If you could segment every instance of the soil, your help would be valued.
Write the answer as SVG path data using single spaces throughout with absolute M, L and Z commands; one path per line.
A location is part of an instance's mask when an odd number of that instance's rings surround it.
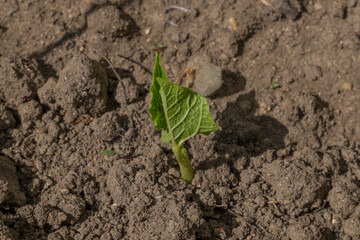
M 111 0 L 63 1 L 59 0 L 31 1 L 1 0 L 0 22 L 0 239 L 12 240 L 129 239 L 248 239 L 360 239 L 360 0 L 259 0 L 139 1 Z M 180 179 L 179 168 L 169 145 L 162 142 L 149 117 L 150 87 L 155 56 L 154 48 L 161 53 L 163 65 L 169 79 L 175 82 L 180 76 L 194 80 L 204 62 L 221 68 L 223 85 L 215 93 L 207 97 L 212 115 L 220 129 L 209 136 L 195 136 L 186 145 L 196 173 L 191 185 Z M 101 55 L 109 59 L 120 76 L 119 80 Z M 114 150 L 117 155 L 102 155 L 102 150 Z

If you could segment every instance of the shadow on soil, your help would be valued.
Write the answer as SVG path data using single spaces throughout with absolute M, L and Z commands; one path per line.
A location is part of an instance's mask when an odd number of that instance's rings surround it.
M 121 12 L 123 16 L 129 19 L 133 25 L 133 28 L 137 30 L 134 32 L 138 32 L 140 28 L 137 26 L 135 20 L 120 9 L 127 4 L 131 4 L 132 0 L 128 0 L 126 1 L 125 1 L 121 4 L 115 4 L 108 2 L 101 4 L 93 4 L 89 9 L 89 10 L 85 12 L 84 16 L 85 20 L 84 24 L 80 27 L 71 32 L 67 32 L 58 40 L 52 43 L 51 43 L 39 52 L 35 52 L 29 55 L 29 58 L 37 58 L 35 59 L 41 58 L 45 56 L 55 48 L 76 37 L 80 36 L 88 27 L 88 16 L 101 9 L 108 6 L 114 6 L 118 7 Z
M 224 157 L 225 154 L 229 154 L 230 159 L 236 160 L 242 157 L 257 156 L 269 150 L 279 150 L 285 147 L 284 139 L 289 130 L 276 119 L 265 115 L 258 115 L 259 105 L 256 100 L 256 95 L 255 90 L 251 92 L 240 94 L 234 102 L 229 102 L 225 110 L 219 114 L 220 118 L 218 123 L 222 130 L 215 132 L 214 140 L 216 141 L 215 148 L 221 157 L 211 161 L 201 162 L 197 168 L 204 170 L 217 167 L 228 162 Z M 238 73 L 234 73 L 226 70 L 223 74 L 224 87 L 215 94 L 215 97 L 222 97 L 234 94 L 245 89 L 246 79 Z
M 223 86 L 217 91 L 214 94 L 211 98 L 214 98 L 228 96 L 236 93 L 241 91 L 245 89 L 246 81 L 244 77 L 239 73 L 237 73 L 227 70 L 223 70 L 222 73 Z
M 252 156 L 256 156 L 270 149 L 276 150 L 284 148 L 284 138 L 288 132 L 287 128 L 277 120 L 271 117 L 264 115 L 257 115 L 257 111 L 259 106 L 255 99 L 255 91 L 251 91 L 251 92 L 241 95 L 235 100 L 237 101 L 228 104 L 224 112 L 221 113 L 219 124 L 222 128 L 222 130 L 217 132 L 215 139 L 217 143 L 223 146 L 229 145 L 231 148 L 235 145 L 245 147 L 248 153 Z M 220 151 L 227 150 L 228 149 L 223 149 Z

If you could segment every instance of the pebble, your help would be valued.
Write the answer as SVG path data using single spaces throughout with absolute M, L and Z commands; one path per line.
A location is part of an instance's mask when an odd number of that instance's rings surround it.
M 237 30 L 237 24 L 235 18 L 231 17 L 230 17 L 228 20 L 232 30 L 235 31 Z
M 70 191 L 68 189 L 64 188 L 62 189 L 60 189 L 60 193 L 65 195 L 69 194 Z
M 225 239 L 226 237 L 226 233 L 224 229 L 225 228 L 215 228 L 214 231 L 214 235 L 221 239 Z
M 150 34 L 151 30 L 151 28 L 147 28 L 146 30 L 145 28 L 145 34 L 148 35 Z
M 13 126 L 15 126 L 16 122 L 15 118 L 14 118 L 13 114 L 10 110 L 5 107 L 5 105 L 0 105 L 0 131 L 4 130 Z
M 323 6 L 318 0 L 314 5 L 314 9 L 316 10 L 320 10 L 324 7 Z
M 344 90 L 352 90 L 353 86 L 352 83 L 348 82 L 347 82 L 343 84 L 342 87 Z
M 196 91 L 204 96 L 209 96 L 216 92 L 221 87 L 223 83 L 222 78 L 222 73 L 221 75 L 222 70 L 220 67 L 210 63 L 206 63 L 199 71 L 199 72 L 196 77 L 195 86 Z
M 274 3 L 274 7 L 280 10 L 280 12 L 288 18 L 295 20 L 298 16 L 300 13 L 301 7 L 300 2 L 297 1 L 299 0 L 288 1 L 290 0 L 275 0 Z

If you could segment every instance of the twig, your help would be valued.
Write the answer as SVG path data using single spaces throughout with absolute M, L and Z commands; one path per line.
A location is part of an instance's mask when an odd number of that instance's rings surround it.
M 128 57 L 118 54 L 117 56 L 122 58 L 135 64 L 139 66 L 148 73 L 152 76 L 152 72 L 150 70 L 140 63 L 134 60 L 129 57 Z
M 101 52 L 94 47 L 90 45 L 85 42 L 80 40 L 80 42 L 96 51 L 98 55 L 100 55 L 108 64 L 114 73 L 116 77 L 120 83 L 121 91 L 122 91 L 121 98 L 121 105 L 124 106 L 126 113 L 129 119 L 129 128 L 126 134 L 127 136 L 125 137 L 127 141 L 127 150 L 129 149 L 130 143 L 131 140 L 134 134 L 134 127 L 133 115 L 128 108 L 127 102 L 126 99 L 127 99 L 126 90 L 124 84 L 121 79 L 117 72 L 108 58 L 104 56 Z
M 164 11 L 167 12 L 170 10 L 175 9 L 183 11 L 187 13 L 190 12 L 190 9 L 175 5 L 171 5 Z
M 171 21 L 166 21 L 167 24 L 178 27 L 179 26 L 175 23 Z
M 261 229 L 264 232 L 270 236 L 274 239 L 279 240 L 279 238 L 278 238 L 269 232 L 265 227 L 258 223 L 255 223 L 257 222 L 251 224 L 249 220 L 248 220 L 243 216 L 230 209 L 227 209 L 228 212 L 233 215 L 239 218 L 241 218 L 245 220 L 249 227 L 253 229 L 253 225 L 254 226 Z
M 91 123 L 90 122 L 92 121 L 89 119 L 78 119 L 72 123 L 74 124 L 72 125 L 75 125 L 81 122 Z
M 262 3 L 272 8 L 274 7 L 266 0 L 260 0 Z

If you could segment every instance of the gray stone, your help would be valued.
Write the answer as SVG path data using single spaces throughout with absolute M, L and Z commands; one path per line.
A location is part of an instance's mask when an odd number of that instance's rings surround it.
M 196 91 L 201 94 L 205 96 L 209 96 L 216 92 L 221 87 L 223 82 L 222 79 L 222 73 L 221 75 L 222 69 L 218 66 L 214 65 L 210 63 L 207 63 L 200 69 L 196 77 L 195 86 Z

